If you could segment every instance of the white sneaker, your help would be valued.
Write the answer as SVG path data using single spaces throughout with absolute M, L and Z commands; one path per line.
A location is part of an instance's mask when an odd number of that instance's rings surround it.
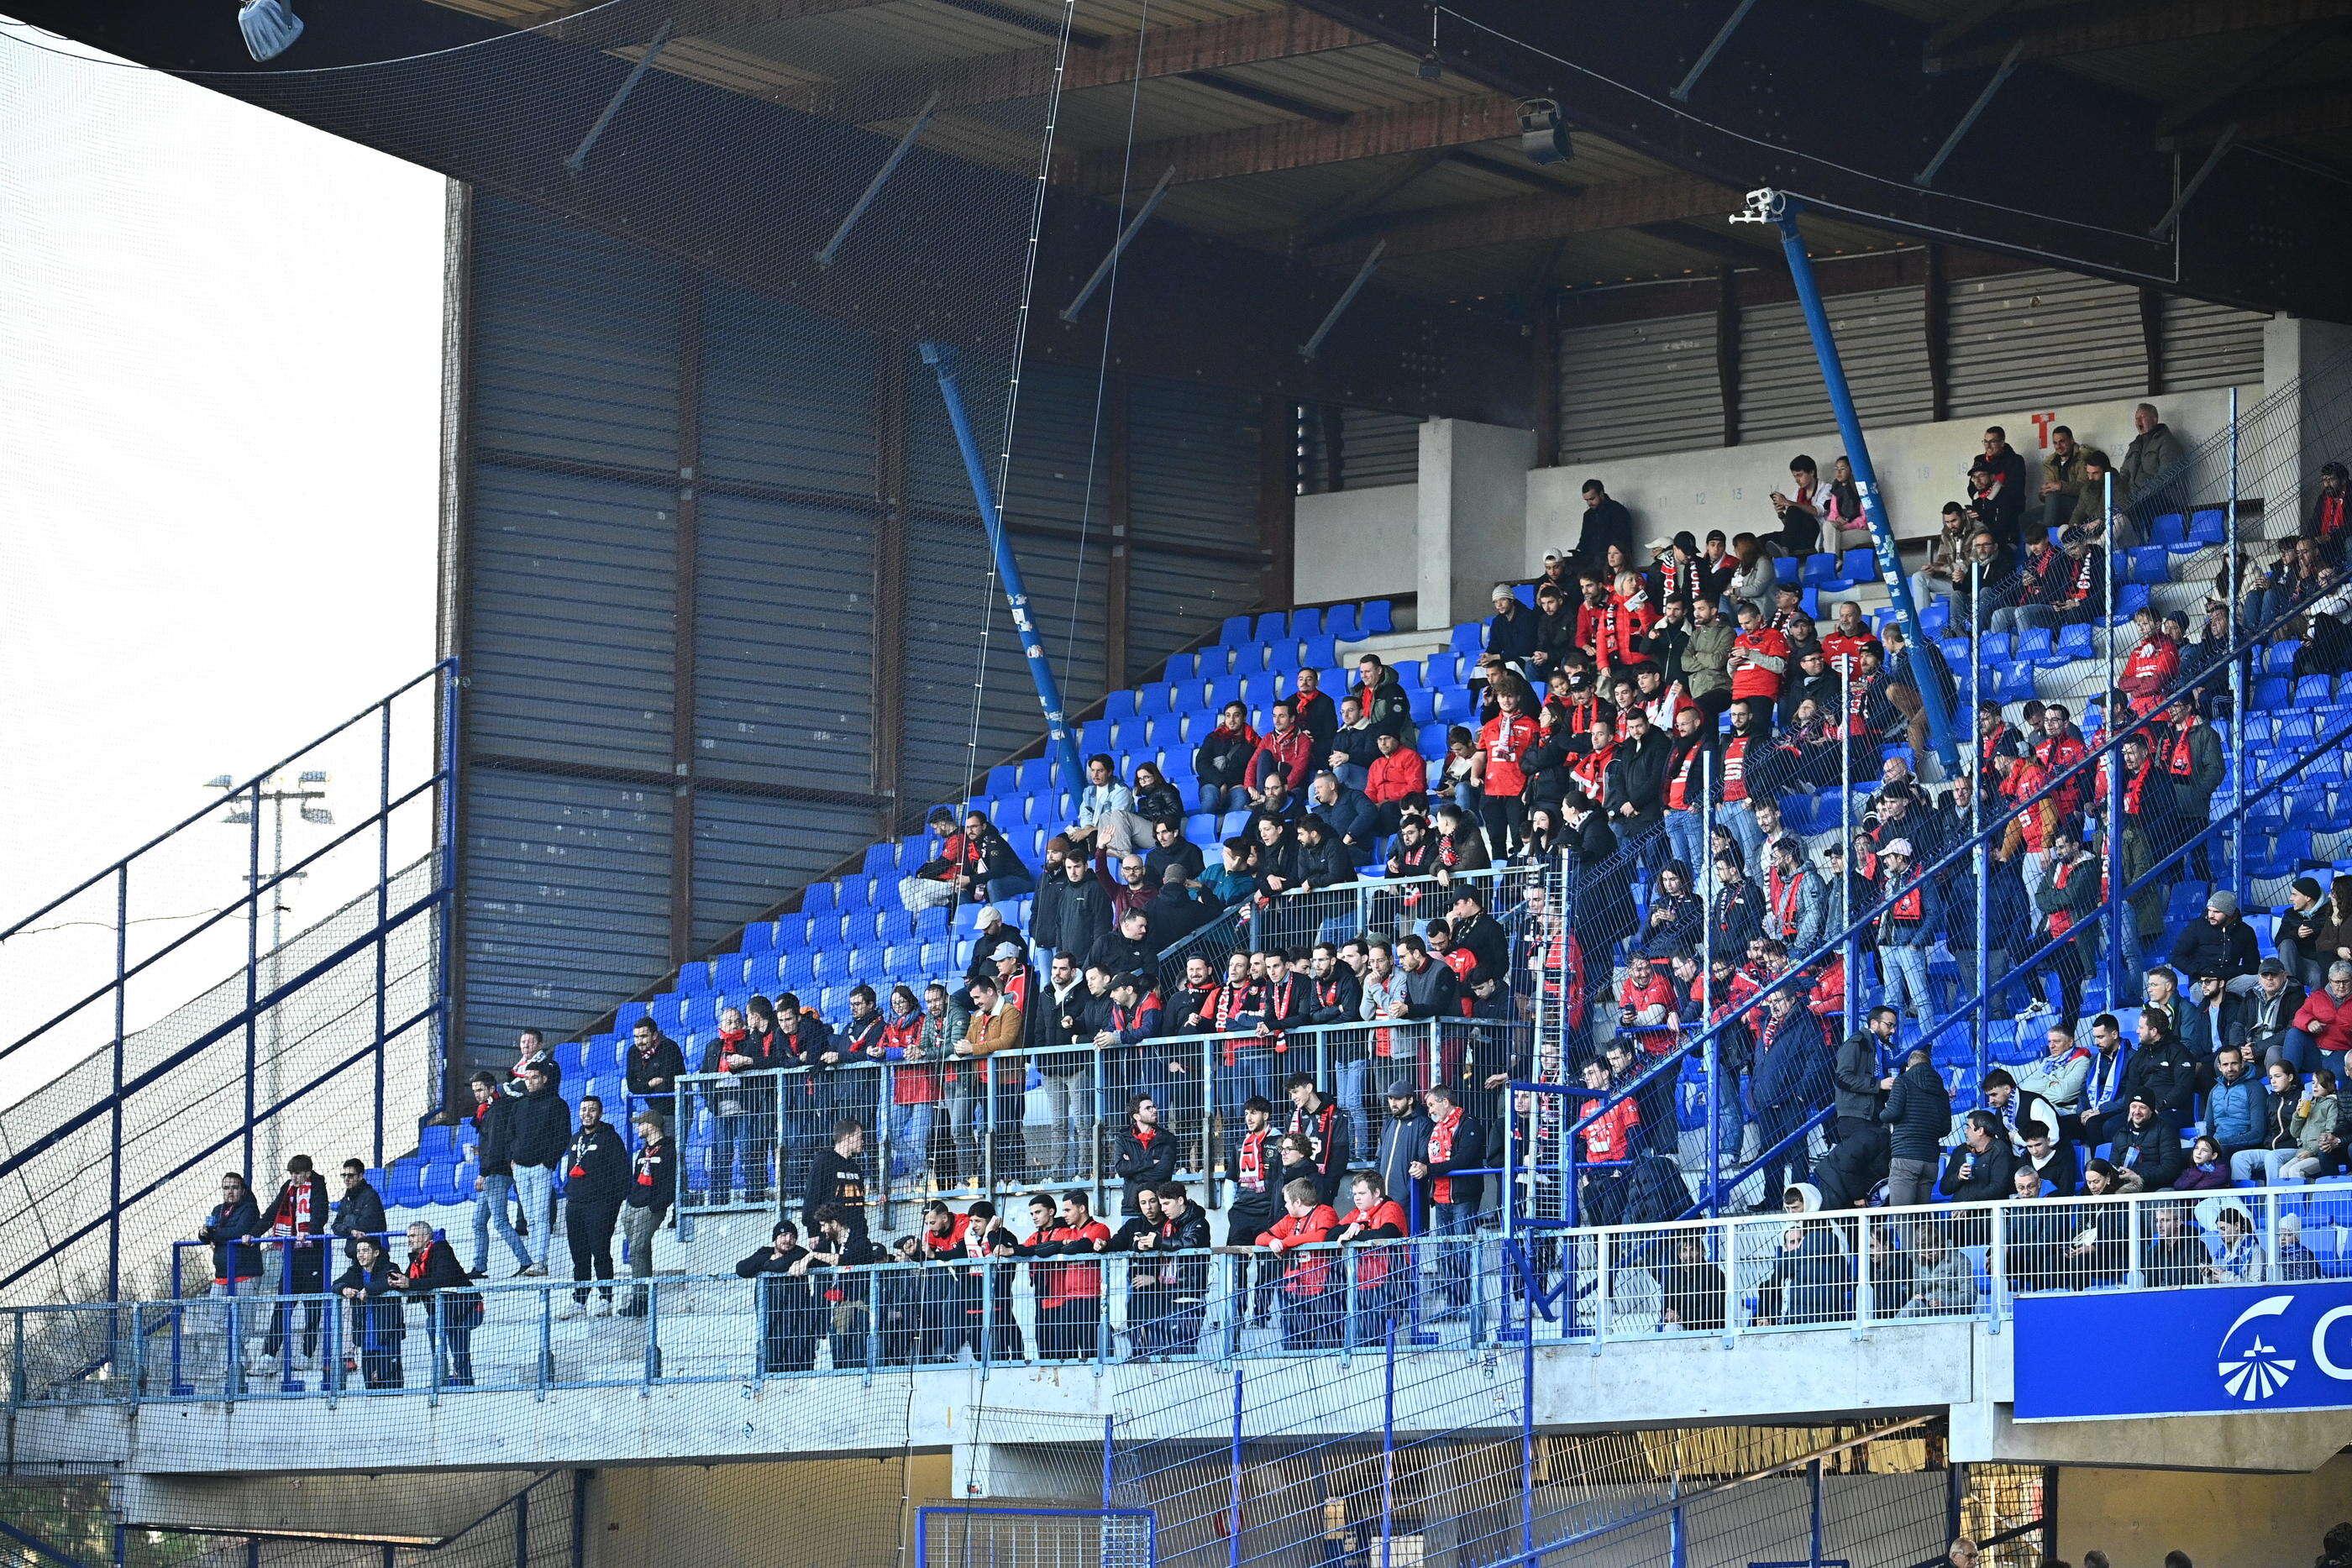
M 2051 1014 L 2053 1010 L 2045 999 L 2037 998 L 2032 1001 L 2017 1015 L 2019 1021 L 2032 1020 Z
M 592 1303 L 588 1310 L 588 1316 L 597 1318 L 605 1318 L 614 1315 L 613 1303 L 608 1300 L 600 1299 Z

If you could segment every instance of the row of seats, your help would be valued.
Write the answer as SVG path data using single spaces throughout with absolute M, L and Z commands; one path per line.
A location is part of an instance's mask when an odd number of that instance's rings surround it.
M 1231 618 L 1223 621 L 1216 646 L 1235 649 L 1326 637 L 1339 642 L 1351 642 L 1391 633 L 1393 630 L 1392 603 L 1385 599 Z

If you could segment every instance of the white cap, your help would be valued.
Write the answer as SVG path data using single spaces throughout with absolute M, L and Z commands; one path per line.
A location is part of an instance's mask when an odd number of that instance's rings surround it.
M 1496 601 L 1516 600 L 1516 591 L 1512 585 L 1506 583 L 1497 583 L 1493 590 L 1491 597 Z
M 1885 855 L 1898 855 L 1907 859 L 1913 856 L 1913 846 L 1907 839 L 1896 839 L 1890 841 L 1884 846 L 1881 852 Z
M 1018 959 L 1022 955 L 1022 951 L 1018 945 L 1008 941 L 1001 944 L 993 950 L 992 956 L 993 960 Z

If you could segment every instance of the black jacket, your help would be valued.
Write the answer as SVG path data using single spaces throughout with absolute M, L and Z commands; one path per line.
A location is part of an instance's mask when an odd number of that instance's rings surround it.
M 843 1155 L 829 1145 L 814 1155 L 802 1206 L 802 1226 L 810 1237 L 816 1235 L 818 1209 L 829 1205 L 840 1207 L 847 1216 L 855 1238 L 863 1239 L 866 1233 L 867 1183 L 860 1158 Z
M 509 1119 L 510 1144 L 507 1153 L 514 1165 L 554 1168 L 562 1159 L 572 1134 L 570 1107 L 552 1086 L 511 1101 Z
M 1949 1151 L 1937 1191 L 1957 1201 L 1995 1201 L 2011 1197 L 2016 1157 L 2005 1137 L 1995 1136 L 1990 1149 L 1980 1155 L 1963 1145 Z
M 1314 1024 L 1349 1024 L 1360 1021 L 1362 993 L 1361 983 L 1352 969 L 1343 962 L 1335 962 L 1328 974 L 1312 983 L 1308 1021 Z
M 1833 1061 L 1834 1113 L 1840 1119 L 1876 1120 L 1885 1102 L 1885 1092 L 1879 1089 L 1878 1039 L 1865 1030 L 1848 1034 L 1839 1046 Z
M 1412 1161 L 1424 1157 L 1431 1124 L 1428 1117 L 1416 1102 L 1402 1120 L 1384 1116 L 1374 1151 L 1372 1167 L 1382 1182 L 1386 1195 L 1406 1208 L 1409 1214 L 1417 1214 L 1427 1200 L 1427 1183 L 1415 1185 L 1408 1168 Z
M 1879 1117 L 1890 1125 L 1889 1158 L 1926 1161 L 1937 1159 L 1942 1140 L 1949 1134 L 1952 1111 L 1949 1092 L 1933 1066 L 1925 1064 L 1906 1068 L 1897 1078 Z
M 1065 883 L 1055 906 L 1058 925 L 1050 931 L 1039 925 L 1039 941 L 1060 952 L 1066 952 L 1083 958 L 1090 953 L 1099 936 L 1115 931 L 1108 894 L 1090 874 L 1076 884 Z
M 1405 998 L 1410 1018 L 1417 1019 L 1455 1015 L 1458 1011 L 1459 991 L 1454 971 L 1441 960 L 1431 955 L 1418 971 L 1405 971 L 1399 966 L 1405 977 Z
M 303 1180 L 310 1187 L 310 1219 L 305 1234 L 323 1235 L 328 1232 L 333 1207 L 327 1197 L 325 1177 L 314 1172 Z M 283 1183 L 264 1214 L 265 1227 L 275 1222 L 276 1217 L 282 1208 L 291 1214 L 289 1204 L 298 1183 L 290 1177 Z
M 1327 1099 L 1318 1113 L 1302 1113 L 1294 1105 L 1282 1123 L 1285 1133 L 1306 1134 L 1316 1151 L 1312 1162 L 1318 1173 L 1323 1202 L 1332 1204 L 1351 1164 L 1351 1125 L 1347 1111 Z
M 2147 1191 L 2169 1187 L 2186 1168 L 2187 1160 L 2175 1123 L 2160 1113 L 2136 1129 L 2126 1116 L 2117 1120 L 2108 1158 L 2118 1167 L 2137 1171 Z
M 1448 1157 L 1444 1163 L 1428 1159 L 1428 1139 L 1415 1157 L 1426 1164 L 1431 1176 L 1423 1184 L 1434 1202 L 1434 1184 L 1441 1179 L 1451 1179 L 1451 1206 L 1476 1207 L 1483 1195 L 1483 1176 L 1451 1176 L 1452 1171 L 1478 1169 L 1488 1165 L 1484 1130 L 1465 1111 L 1456 1127 Z
M 1141 940 L 1130 940 L 1115 927 L 1099 935 L 1086 954 L 1086 962 L 1090 966 L 1099 964 L 1112 974 L 1133 973 L 1150 977 L 1157 972 L 1156 953 L 1150 934 L 1150 921 L 1147 914 L 1146 935 Z
M 677 1077 L 685 1071 L 683 1051 L 677 1042 L 657 1034 L 651 1052 L 639 1051 L 633 1040 L 625 1054 L 625 1083 L 628 1093 L 642 1098 L 667 1098 L 675 1095 Z M 661 1081 L 658 1088 L 651 1082 L 656 1078 Z
M 215 1281 L 256 1279 L 262 1272 L 261 1248 L 236 1245 L 239 1240 L 263 1233 L 264 1228 L 255 1201 L 249 1191 L 234 1204 L 225 1203 L 213 1207 L 198 1232 L 197 1239 L 211 1244 Z
M 676 1178 L 672 1141 L 666 1137 L 657 1145 L 640 1144 L 632 1155 L 629 1186 L 624 1206 L 631 1207 L 649 1207 L 665 1212 L 676 1199 Z
M 520 1101 L 501 1095 L 490 1102 L 486 1112 L 478 1118 L 478 1140 L 477 1153 L 478 1173 L 483 1176 L 511 1176 L 516 1111 Z
M 1148 1145 L 1141 1140 L 1131 1119 L 1118 1133 L 1113 1141 L 1113 1176 L 1124 1183 L 1127 1209 L 1134 1211 L 1136 1194 L 1146 1186 L 1155 1187 L 1173 1181 L 1177 1160 L 1177 1140 L 1165 1127 L 1156 1128 Z
M 1204 786 L 1233 787 L 1244 783 L 1250 760 L 1256 748 L 1255 743 L 1236 733 L 1230 735 L 1221 729 L 1213 729 L 1194 750 L 1195 773 Z
M 1652 728 L 1639 744 L 1620 742 L 1607 770 L 1607 799 L 1612 815 L 1622 802 L 1635 807 L 1634 817 L 1615 819 L 1631 826 L 1645 827 L 1662 819 L 1669 755 L 1673 747 L 1672 739 Z
M 381 1195 L 369 1184 L 363 1181 L 355 1188 L 350 1189 L 335 1204 L 330 1228 L 334 1234 L 347 1238 L 345 1250 L 348 1257 L 352 1250 L 352 1239 L 364 1234 L 381 1239 L 386 1228 L 386 1213 Z
M 2168 1118 L 2176 1128 L 2194 1119 L 2193 1111 L 2198 1084 L 2198 1062 L 2194 1054 L 2176 1038 L 2168 1036 L 2158 1044 L 2141 1043 L 2134 1047 L 2124 1072 L 2122 1099 L 2127 1103 L 2132 1094 L 2146 1094 L 2161 1116 Z
M 630 1175 L 630 1161 L 622 1134 L 609 1123 L 601 1123 L 579 1129 L 572 1139 L 563 1166 L 567 1183 L 565 1193 L 567 1203 L 617 1207 L 626 1195 Z
M 1302 840 L 1297 850 L 1296 869 L 1300 883 L 1312 889 L 1337 886 L 1356 880 L 1358 873 L 1355 862 L 1348 848 L 1335 833 L 1327 831 L 1319 843 L 1308 844 Z
M 2205 974 L 2218 974 L 2228 979 L 2255 973 L 2260 959 L 2255 934 L 2242 918 L 2233 916 L 2218 928 L 2200 915 L 2184 926 L 2170 950 L 2170 963 L 2183 976 L 2183 983 Z

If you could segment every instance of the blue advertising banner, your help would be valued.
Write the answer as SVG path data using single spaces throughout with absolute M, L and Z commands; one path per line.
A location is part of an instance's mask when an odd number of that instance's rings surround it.
M 2352 1408 L 2352 1280 L 2300 1283 L 2072 1295 L 2027 1295 L 2015 1301 L 2014 1416 L 2019 1420 L 2078 1419 L 2178 1414 Z

